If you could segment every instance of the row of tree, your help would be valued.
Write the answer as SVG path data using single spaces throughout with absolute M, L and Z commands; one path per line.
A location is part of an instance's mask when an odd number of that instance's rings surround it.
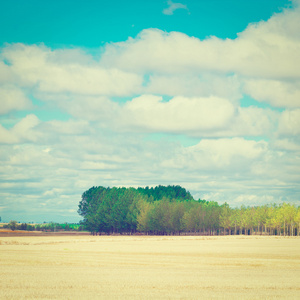
M 290 204 L 284 203 L 280 205 L 264 205 L 266 206 L 232 208 L 227 204 L 220 205 L 216 202 L 201 200 L 195 201 L 189 192 L 179 186 L 158 186 L 154 188 L 106 188 L 101 186 L 92 188 L 83 193 L 78 212 L 83 218 L 82 225 L 93 234 L 102 233 L 131 233 L 140 232 L 148 234 L 201 234 L 205 235 L 232 234 L 239 234 L 300 235 L 300 208 Z
M 71 224 L 67 223 L 61 224 L 53 222 L 40 224 L 19 223 L 15 220 L 11 220 L 8 224 L 3 224 L 2 228 L 8 228 L 14 231 L 15 230 L 37 231 L 53 231 L 51 232 L 60 231 L 81 231 L 85 229 L 83 225 L 75 224 Z

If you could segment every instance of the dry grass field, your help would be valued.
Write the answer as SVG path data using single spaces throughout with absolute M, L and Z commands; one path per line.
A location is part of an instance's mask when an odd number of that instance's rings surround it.
M 0 237 L 0 299 L 168 299 L 300 299 L 300 239 L 296 237 L 226 236 L 222 237 L 156 236 L 32 236 L 16 237 Z

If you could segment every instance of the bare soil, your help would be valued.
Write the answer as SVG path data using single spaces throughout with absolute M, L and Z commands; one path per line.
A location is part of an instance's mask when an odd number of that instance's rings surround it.
M 21 236 L 0 237 L 0 299 L 168 299 L 300 299 L 300 237 L 251 236 L 222 236 L 218 237 L 184 236 L 111 236 L 64 235 L 41 236 Z

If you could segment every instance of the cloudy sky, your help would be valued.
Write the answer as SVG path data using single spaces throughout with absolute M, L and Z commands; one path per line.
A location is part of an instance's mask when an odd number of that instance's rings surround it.
M 79 221 L 77 207 L 83 192 L 93 186 L 148 186 L 178 184 L 189 190 L 196 199 L 211 200 L 236 206 L 288 202 L 300 205 L 300 16 L 299 1 L 267 0 L 198 0 L 171 1 L 157 0 L 70 1 L 11 0 L 0 2 L 0 213 L 2 220 L 73 222 Z

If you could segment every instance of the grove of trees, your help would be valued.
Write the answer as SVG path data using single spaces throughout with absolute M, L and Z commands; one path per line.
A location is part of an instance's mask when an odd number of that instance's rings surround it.
M 300 207 L 286 203 L 278 205 L 268 205 L 253 207 L 232 208 L 227 204 L 220 205 L 215 201 L 195 200 L 188 191 L 179 186 L 158 186 L 154 188 L 107 188 L 100 186 L 91 188 L 83 193 L 79 206 L 78 212 L 83 218 L 82 225 L 93 234 L 112 233 L 134 233 L 138 232 L 148 234 L 191 234 L 214 235 L 242 234 L 287 235 L 295 236 L 300 234 Z

